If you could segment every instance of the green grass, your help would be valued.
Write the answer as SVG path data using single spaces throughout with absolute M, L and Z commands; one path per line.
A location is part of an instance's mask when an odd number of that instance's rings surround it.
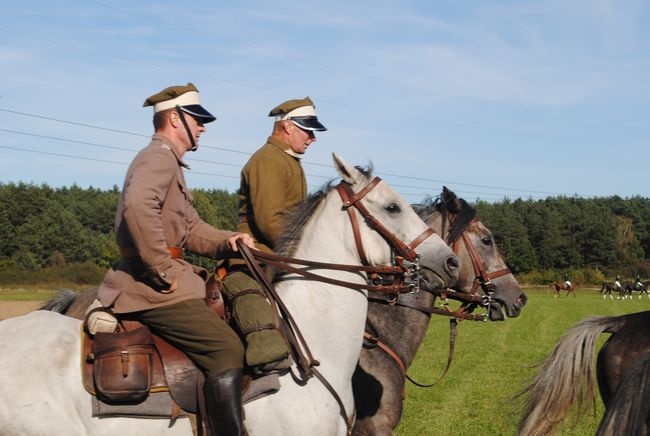
M 0 301 L 46 301 L 54 297 L 58 291 L 58 289 L 45 289 L 41 287 L 4 287 L 0 286 Z
M 645 297 L 640 301 L 636 294 L 633 301 L 604 300 L 595 290 L 578 290 L 578 298 L 566 297 L 556 299 L 543 288 L 526 289 L 529 300 L 520 317 L 502 322 L 479 322 L 463 321 L 459 323 L 454 360 L 448 375 L 441 383 L 431 388 L 420 388 L 408 382 L 402 422 L 396 431 L 396 436 L 427 435 L 515 435 L 520 414 L 521 400 L 513 397 L 536 372 L 535 366 L 551 351 L 557 341 L 573 324 L 587 316 L 598 315 L 616 315 L 650 309 L 650 300 Z M 438 379 L 446 363 L 449 346 L 449 318 L 436 316 L 432 320 L 426 337 L 408 374 L 421 383 L 430 383 Z M 568 421 L 557 434 L 573 436 L 594 434 L 603 411 L 599 398 L 594 413 L 579 417 L 576 422 Z M 0 300 L 49 300 L 58 290 L 35 287 L 13 288 L 0 287 Z M 601 335 L 600 344 L 606 341 L 607 335 Z
M 573 324 L 587 316 L 613 315 L 650 310 L 650 300 L 645 296 L 640 301 L 637 294 L 633 300 L 604 300 L 597 291 L 578 291 L 578 298 L 564 297 L 556 299 L 543 288 L 534 288 L 526 291 L 530 298 L 520 317 L 499 322 L 476 322 L 464 321 L 459 323 L 455 357 L 449 373 L 441 383 L 431 388 L 420 388 L 408 382 L 402 422 L 396 431 L 396 435 L 516 435 L 522 401 L 513 397 L 536 373 L 536 366 L 549 354 L 558 340 Z M 419 383 L 430 383 L 436 380 L 445 366 L 449 349 L 449 320 L 442 317 L 434 317 L 415 361 L 407 373 Z M 594 413 L 567 421 L 558 434 L 567 435 L 594 435 L 604 408 L 599 397 Z M 609 335 L 601 335 L 599 348 Z

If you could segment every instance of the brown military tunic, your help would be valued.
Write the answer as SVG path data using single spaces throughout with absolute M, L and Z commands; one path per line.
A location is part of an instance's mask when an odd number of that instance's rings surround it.
M 115 225 L 118 245 L 127 255 L 108 271 L 99 289 L 98 297 L 104 306 L 111 307 L 117 313 L 127 313 L 165 306 L 193 298 L 204 298 L 206 270 L 193 266 L 183 259 L 173 259 L 167 247 L 181 247 L 197 254 L 213 258 L 225 257 L 232 254 L 226 241 L 234 232 L 218 230 L 201 220 L 191 203 L 192 198 L 184 180 L 183 169 L 187 167 L 168 138 L 156 133 L 149 145 L 136 156 L 128 169 L 117 211 Z M 175 280 L 178 286 L 176 291 L 169 293 L 168 288 Z
M 240 222 L 237 231 L 249 233 L 255 239 L 257 248 L 267 252 L 272 250 L 282 234 L 285 214 L 307 196 L 307 187 L 304 173 L 299 158 L 291 154 L 289 146 L 275 138 L 269 137 L 266 144 L 253 154 L 243 169 L 241 175 L 241 184 L 239 194 L 239 208 Z

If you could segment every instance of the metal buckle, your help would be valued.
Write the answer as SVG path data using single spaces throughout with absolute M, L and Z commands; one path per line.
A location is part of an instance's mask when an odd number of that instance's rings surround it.
M 413 262 L 406 260 L 402 260 L 402 266 L 407 269 L 407 273 L 405 274 L 404 283 L 409 286 L 410 290 L 409 293 L 420 292 L 421 266 L 419 265 L 420 255 L 417 253 Z

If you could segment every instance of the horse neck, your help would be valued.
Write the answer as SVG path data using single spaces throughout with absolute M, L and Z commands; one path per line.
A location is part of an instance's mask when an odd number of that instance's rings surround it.
M 418 349 L 426 334 L 430 319 L 429 315 L 414 309 L 397 305 L 391 306 L 386 304 L 373 302 L 369 304 L 367 318 L 376 331 L 379 339 L 399 355 L 407 368 L 413 360 Z M 432 294 L 420 290 L 418 293 L 399 295 L 399 301 L 421 307 L 432 307 L 434 298 Z
M 382 303 L 372 302 L 368 308 L 368 320 L 377 333 L 379 340 L 383 342 L 399 355 L 405 365 L 409 366 L 426 334 L 431 316 L 414 309 L 397 305 L 391 306 Z M 417 293 L 400 295 L 398 301 L 421 307 L 432 307 L 434 299 L 433 295 L 423 290 Z M 426 223 L 439 235 L 444 239 L 442 221 L 440 214 L 436 212 L 427 218 Z M 463 270 L 463 263 L 461 263 L 461 273 Z
M 332 198 L 334 194 L 330 193 L 323 203 L 317 207 L 311 218 L 305 225 L 292 257 L 334 263 L 359 264 L 359 259 L 354 250 L 354 240 L 350 228 L 349 220 L 346 213 L 342 212 L 340 207 L 341 203 Z M 349 242 L 352 237 L 352 243 Z
M 367 293 L 301 277 L 288 276 L 277 284 L 277 291 L 298 324 L 313 354 L 321 363 L 321 369 L 326 372 L 328 367 L 333 368 L 339 367 L 334 371 L 349 381 L 359 356 L 367 311 Z M 346 213 L 341 212 L 341 202 L 328 197 L 314 212 L 309 221 L 305 225 L 292 257 L 313 261 L 353 265 L 360 265 Z M 309 268 L 310 272 L 336 279 L 365 285 L 365 279 L 362 275 L 340 271 Z

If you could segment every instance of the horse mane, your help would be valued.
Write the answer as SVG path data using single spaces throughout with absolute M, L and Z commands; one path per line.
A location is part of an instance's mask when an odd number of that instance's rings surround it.
M 285 216 L 282 235 L 279 240 L 275 250 L 279 255 L 287 257 L 292 257 L 306 224 L 313 213 L 327 195 L 333 188 L 331 180 L 323 189 L 310 195 L 304 200 L 299 203 Z
M 79 294 L 76 292 L 66 288 L 64 288 L 59 290 L 55 297 L 48 301 L 37 309 L 40 310 L 45 310 L 65 314 L 70 307 L 78 296 Z
M 278 254 L 287 257 L 292 257 L 297 247 L 297 243 L 301 238 L 304 228 L 316 209 L 335 186 L 334 184 L 335 180 L 330 180 L 318 191 L 310 195 L 289 211 L 285 217 L 283 225 L 283 232 L 274 251 Z M 358 166 L 354 167 L 358 170 L 368 179 L 372 179 L 372 166 L 365 168 Z
M 411 205 L 425 223 L 436 212 L 440 214 L 442 218 L 442 227 L 441 234 L 445 235 L 445 227 L 449 220 L 449 214 L 455 215 L 454 221 L 448 231 L 446 239 L 446 243 L 450 245 L 460 237 L 467 227 L 477 215 L 477 210 L 463 199 L 457 197 L 452 192 L 453 198 L 450 202 L 449 198 L 443 199 L 444 193 L 434 199 L 427 197 L 422 204 Z

